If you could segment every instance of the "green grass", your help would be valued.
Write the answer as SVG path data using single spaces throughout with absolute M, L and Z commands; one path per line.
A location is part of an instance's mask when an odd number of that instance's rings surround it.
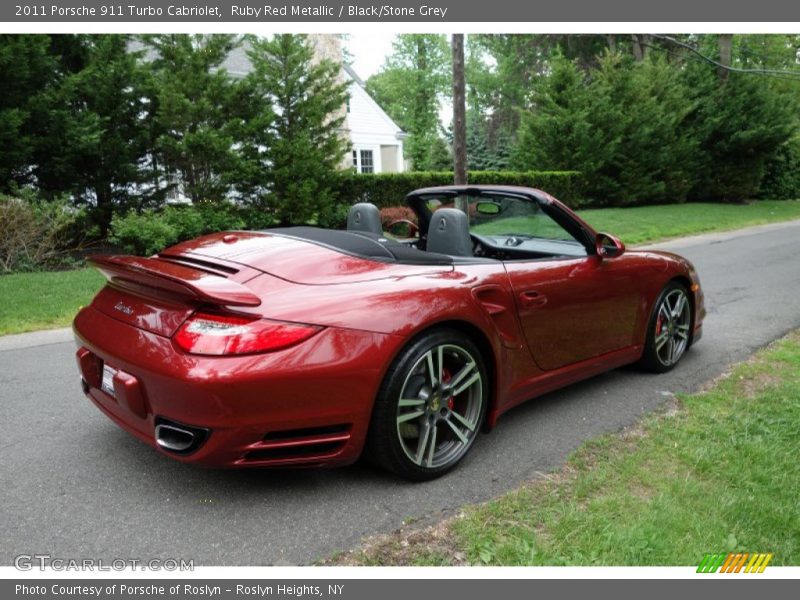
M 702 203 L 692 203 L 629 208 L 588 209 L 579 212 L 580 216 L 597 230 L 613 234 L 623 240 L 627 244 L 636 244 L 715 231 L 732 230 L 749 226 L 796 219 L 800 219 L 800 200 L 766 200 L 743 205 Z
M 589 565 L 697 565 L 705 553 L 744 552 L 774 552 L 773 565 L 800 565 L 800 461 L 796 460 L 800 431 L 800 330 L 764 350 L 706 392 L 680 398 L 672 410 L 649 416 L 629 431 L 600 437 L 575 452 L 562 470 L 483 505 L 465 509 L 464 515 L 428 533 L 420 531 L 398 544 L 398 533 L 360 553 L 351 554 L 350 563 L 393 564 Z M 444 546 L 434 540 L 448 540 Z
M 618 236 L 628 245 L 712 231 L 726 230 L 766 223 L 800 218 L 800 201 L 788 201 L 761 201 L 746 205 L 735 205 L 700 203 L 630 208 L 597 209 L 580 211 L 581 216 L 599 231 L 605 231 Z M 88 303 L 102 284 L 102 278 L 90 269 L 72 271 L 0 275 L 0 335 L 67 325 L 80 306 Z M 560 231 L 549 231 L 547 220 L 511 218 L 497 224 L 481 225 L 483 233 L 501 233 L 518 229 L 517 233 L 525 233 L 533 224 L 538 229 L 530 234 L 559 237 Z
M 628 244 L 636 244 L 715 231 L 724 231 L 750 226 L 800 218 L 800 200 L 760 201 L 745 205 L 706 203 L 694 203 L 625 208 L 585 209 L 577 213 L 597 230 L 613 234 Z M 559 239 L 567 239 L 562 229 L 547 217 L 510 217 L 473 226 L 475 232 L 487 235 L 510 233 L 524 233 L 540 237 Z
M 64 326 L 68 325 L 80 307 L 89 303 L 105 281 L 104 277 L 92 268 L 67 271 L 24 273 L 4 275 L 0 276 L 0 335 Z

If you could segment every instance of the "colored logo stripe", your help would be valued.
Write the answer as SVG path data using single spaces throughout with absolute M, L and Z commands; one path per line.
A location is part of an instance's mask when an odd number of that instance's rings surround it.
M 726 554 L 722 553 L 706 553 L 698 566 L 696 573 L 714 573 L 719 571 L 721 573 L 763 573 L 773 556 L 773 553 L 730 553 Z
M 698 567 L 697 572 L 700 573 L 709 573 L 716 572 L 727 556 L 724 554 L 706 554 Z

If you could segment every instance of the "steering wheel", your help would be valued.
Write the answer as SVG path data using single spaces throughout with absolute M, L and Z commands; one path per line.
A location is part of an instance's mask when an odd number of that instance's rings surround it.
M 411 221 L 407 219 L 399 219 L 392 222 L 386 227 L 386 231 L 392 233 L 392 228 L 398 225 L 404 225 L 408 227 L 409 233 L 408 238 L 419 238 L 419 229 L 418 225 Z

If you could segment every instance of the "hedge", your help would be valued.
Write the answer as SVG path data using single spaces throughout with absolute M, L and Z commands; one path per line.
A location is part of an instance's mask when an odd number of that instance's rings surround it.
M 415 172 L 370 174 L 342 173 L 336 190 L 340 203 L 350 205 L 357 202 L 371 202 L 380 208 L 402 205 L 404 197 L 413 190 L 427 187 L 449 185 L 453 184 L 453 172 Z M 580 173 L 572 171 L 551 172 L 541 171 L 516 172 L 511 171 L 470 171 L 467 180 L 472 184 L 488 184 L 521 186 L 537 188 L 543 190 L 574 208 L 582 206 L 585 202 L 583 196 L 583 180 Z

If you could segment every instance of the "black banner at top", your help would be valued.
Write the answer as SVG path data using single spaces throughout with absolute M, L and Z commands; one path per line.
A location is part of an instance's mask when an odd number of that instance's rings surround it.
M 639 0 L 541 0 L 530 2 L 518 0 L 395 0 L 384 4 L 360 0 L 334 1 L 312 0 L 39 0 L 13 0 L 0 4 L 0 22 L 85 22 L 123 23 L 128 22 L 232 22 L 253 23 L 286 22 L 306 23 L 323 22 L 424 22 L 437 23 L 478 22 L 783 22 L 800 21 L 800 3 L 783 0 L 761 0 L 755 3 L 742 0 L 672 0 L 668 2 L 643 2 Z

